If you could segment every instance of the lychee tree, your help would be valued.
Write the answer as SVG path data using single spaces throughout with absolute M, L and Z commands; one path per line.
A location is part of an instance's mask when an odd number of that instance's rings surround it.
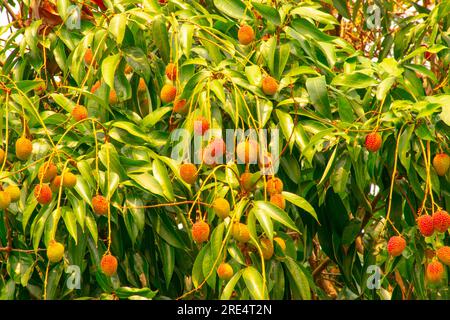
M 3 16 L 11 22 L 1 25 L 0 122 L 0 254 L 1 258 L 0 295 L 2 299 L 389 299 L 448 299 L 449 234 L 450 218 L 446 208 L 450 207 L 449 178 L 450 88 L 448 84 L 450 56 L 450 1 L 414 3 L 397 1 L 367 3 L 360 1 L 219 0 L 191 1 L 58 0 L 4 1 L 0 4 Z M 259 136 L 229 140 L 225 133 L 252 129 L 269 133 L 271 150 Z M 266 170 L 272 163 L 280 163 L 276 170 Z

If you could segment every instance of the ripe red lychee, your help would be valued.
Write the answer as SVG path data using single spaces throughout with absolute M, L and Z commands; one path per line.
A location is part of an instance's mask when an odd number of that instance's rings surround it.
M 172 85 L 170 84 L 166 84 L 162 87 L 160 95 L 161 99 L 161 100 L 164 104 L 172 102 L 175 99 L 177 92 L 176 88 Z
M 275 205 L 282 209 L 283 210 L 285 209 L 286 203 L 283 195 L 281 194 L 272 194 L 270 197 L 270 202 Z
M 202 116 L 198 116 L 194 121 L 194 134 L 202 136 L 209 128 L 209 120 Z
M 376 132 L 368 133 L 365 139 L 365 146 L 367 150 L 371 152 L 375 152 L 379 150 L 381 146 L 382 142 L 382 139 L 380 134 Z
M 250 234 L 247 225 L 242 223 L 237 222 L 233 224 L 233 226 L 232 233 L 235 240 L 242 243 L 248 242 L 250 239 Z
M 209 226 L 206 222 L 202 221 L 198 221 L 192 225 L 192 234 L 193 240 L 197 243 L 202 243 L 208 240 L 210 231 L 210 227 Z
M 226 263 L 221 263 L 217 269 L 217 273 L 219 278 L 223 280 L 228 280 L 232 277 L 234 272 L 230 264 Z
M 180 99 L 176 98 L 174 101 L 173 106 L 173 112 L 181 114 L 185 114 L 187 113 L 189 109 L 189 105 L 187 103 L 186 99 Z
M 49 182 L 55 178 L 57 174 L 57 167 L 51 162 L 47 162 L 43 164 L 42 164 L 40 168 L 39 167 L 38 176 L 39 182 L 43 182 L 45 183 Z
M 219 218 L 224 219 L 229 216 L 230 210 L 230 205 L 228 201 L 226 199 L 222 198 L 216 198 L 213 202 L 212 206 L 215 213 Z
M 248 164 L 248 163 L 253 164 L 257 162 L 258 156 L 258 145 L 257 141 L 253 140 L 247 140 L 249 141 L 244 141 L 239 143 L 236 148 L 236 152 L 238 161 L 238 163 L 243 164 L 243 163 Z
M 36 186 L 34 190 L 34 195 L 38 202 L 39 203 L 43 205 L 45 205 L 51 202 L 52 198 L 52 192 L 50 188 L 47 184 L 44 184 L 40 185 L 36 185 Z
M 281 194 L 281 193 L 283 190 L 283 183 L 281 179 L 274 177 L 267 181 L 266 188 L 266 189 L 269 194 L 270 195 L 277 194 Z
M 450 226 L 450 216 L 447 211 L 443 210 L 438 210 L 440 211 L 437 211 L 432 215 L 434 230 L 441 233 L 446 232 Z
M 194 184 L 196 181 L 198 176 L 197 171 L 197 169 L 195 165 L 190 163 L 185 163 L 180 166 L 180 175 L 183 180 L 184 181 L 189 184 Z
M 117 260 L 114 256 L 110 254 L 107 254 L 102 257 L 100 265 L 101 267 L 102 272 L 107 276 L 110 277 L 114 275 L 116 273 L 118 264 Z
M 98 215 L 105 215 L 108 213 L 108 209 L 109 205 L 107 200 L 104 196 L 100 195 L 97 195 L 92 198 L 92 204 L 93 212 Z
M 76 105 L 73 109 L 71 113 L 72 116 L 76 122 L 78 122 L 87 118 L 88 117 L 88 113 L 87 109 L 83 106 L 79 105 Z
M 24 137 L 22 137 L 17 140 L 15 145 L 16 147 L 16 155 L 19 160 L 27 160 L 30 156 L 32 152 L 33 147 L 32 146 L 32 142 L 28 139 Z
M 8 208 L 11 202 L 11 197 L 9 193 L 5 191 L 0 191 L 0 209 L 4 209 Z
M 255 187 L 255 184 L 252 182 L 251 177 L 252 179 L 252 174 L 248 172 L 244 172 L 240 177 L 240 184 L 242 189 L 246 192 L 250 192 L 254 191 Z
M 387 250 L 389 254 L 390 255 L 394 257 L 401 255 L 406 246 L 406 242 L 404 238 L 400 236 L 394 236 L 389 239 L 387 246 Z
M 428 265 L 426 269 L 426 277 L 429 282 L 434 284 L 438 283 L 443 279 L 445 270 L 443 264 L 436 260 L 435 260 L 428 264 Z
M 450 166 L 450 158 L 447 154 L 443 153 L 440 153 L 435 155 L 432 162 L 434 167 L 436 171 L 439 176 L 444 176 L 447 172 Z
M 436 251 L 436 254 L 439 260 L 443 262 L 445 265 L 450 266 L 450 247 L 448 246 L 443 246 Z
M 433 219 L 430 215 L 426 214 L 419 216 L 417 220 L 417 225 L 419 229 L 419 230 L 424 237 L 428 237 L 432 236 L 434 232 Z
M 243 25 L 239 28 L 238 33 L 238 39 L 241 45 L 247 45 L 251 43 L 255 38 L 254 30 L 250 26 L 246 25 Z
M 274 251 L 273 243 L 267 238 L 262 238 L 260 241 L 260 245 L 263 257 L 265 260 L 269 260 L 273 255 Z
M 54 240 L 50 240 L 49 245 L 47 249 L 47 256 L 50 262 L 55 263 L 59 262 L 63 258 L 64 252 L 64 245 Z
M 175 64 L 174 63 L 170 63 L 166 66 L 165 71 L 165 73 L 168 78 L 169 79 L 173 81 L 176 80 L 177 74 L 177 68 Z
M 263 78 L 262 83 L 262 91 L 263 91 L 265 95 L 273 95 L 277 92 L 278 88 L 278 84 L 276 80 L 272 77 L 270 76 L 266 76 L 268 77 Z

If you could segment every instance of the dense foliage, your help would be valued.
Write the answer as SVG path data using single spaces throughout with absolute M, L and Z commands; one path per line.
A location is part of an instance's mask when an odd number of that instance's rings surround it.
M 163 299 L 449 299 L 447 266 L 450 262 L 448 220 L 445 209 L 450 207 L 449 179 L 450 89 L 448 84 L 450 56 L 450 1 L 413 3 L 397 1 L 189 0 L 107 0 L 85 1 L 63 0 L 17 1 L 2 1 L 2 13 L 12 21 L 1 26 L 0 117 L 1 164 L 0 291 L 1 299 Z M 194 147 L 196 137 L 206 149 L 218 145 L 221 156 L 226 129 L 267 129 L 271 154 L 260 152 L 256 163 L 243 165 L 263 149 L 264 141 L 248 140 L 234 158 L 235 146 L 226 141 L 227 163 L 206 162 L 203 149 L 199 155 L 203 163 L 173 157 L 180 147 L 179 128 L 186 130 L 180 141 Z M 262 174 L 266 161 L 280 162 L 276 174 Z M 212 135 L 205 134 L 206 129 L 219 129 Z M 419 232 L 417 218 L 425 217 Z

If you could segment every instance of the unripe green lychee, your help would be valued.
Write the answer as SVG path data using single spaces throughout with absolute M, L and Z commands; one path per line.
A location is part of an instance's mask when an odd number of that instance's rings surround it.
M 51 240 L 47 249 L 47 256 L 50 262 L 55 263 L 59 262 L 63 258 L 64 252 L 64 245 L 54 240 Z
M 11 197 L 9 193 L 5 191 L 0 191 L 0 209 L 4 209 L 8 208 L 11 202 Z
M 232 277 L 234 272 L 230 264 L 226 263 L 221 263 L 217 269 L 217 273 L 219 278 L 223 280 L 228 280 Z
M 242 223 L 236 222 L 238 223 L 234 223 L 233 226 L 232 232 L 234 239 L 240 242 L 244 243 L 249 241 L 250 239 L 250 234 L 247 225 Z
M 12 202 L 16 202 L 20 199 L 21 191 L 19 187 L 14 185 L 8 185 L 10 186 L 6 187 L 4 191 L 8 193 L 10 195 L 11 201 Z
M 108 254 L 103 256 L 100 263 L 102 272 L 107 276 L 111 277 L 112 276 L 116 273 L 117 269 L 118 263 L 116 258 L 110 254 Z
M 192 225 L 192 234 L 193 240 L 197 243 L 202 243 L 208 240 L 210 231 L 210 227 L 209 226 L 206 222 L 202 221 L 198 221 Z
M 22 137 L 17 140 L 15 145 L 16 147 L 16 155 L 19 160 L 27 160 L 30 156 L 32 152 L 33 147 L 32 146 L 32 142 L 28 139 L 24 137 Z
M 215 213 L 219 218 L 224 219 L 229 216 L 230 210 L 230 205 L 228 201 L 226 199 L 222 198 L 216 198 L 213 203 L 212 206 Z

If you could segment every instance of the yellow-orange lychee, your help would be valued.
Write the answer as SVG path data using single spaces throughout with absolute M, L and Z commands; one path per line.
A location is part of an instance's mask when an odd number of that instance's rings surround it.
M 262 238 L 260 241 L 260 245 L 263 257 L 265 260 L 269 260 L 273 255 L 274 251 L 273 243 L 267 238 Z
M 194 184 L 196 181 L 198 176 L 197 171 L 197 169 L 195 165 L 190 163 L 185 163 L 180 166 L 180 175 L 183 180 L 184 181 L 189 184 Z
M 105 215 L 108 213 L 108 209 L 109 205 L 107 200 L 104 196 L 100 195 L 97 195 L 92 198 L 92 204 L 93 212 L 98 215 Z
M 448 246 L 443 246 L 436 251 L 436 254 L 439 260 L 443 262 L 445 265 L 450 266 L 450 247 Z
M 258 145 L 257 141 L 253 140 L 247 140 L 249 141 L 244 141 L 239 143 L 236 148 L 236 152 L 238 161 L 238 163 L 243 164 L 241 163 L 249 164 L 247 163 L 253 164 L 257 162 L 258 156 Z
M 5 152 L 1 147 L 0 149 L 0 167 L 3 163 L 5 158 Z
M 164 104 L 172 102 L 175 99 L 177 92 L 176 88 L 172 85 L 170 84 L 166 84 L 162 87 L 160 95 L 161 100 Z
M 109 98 L 109 104 L 113 105 L 118 103 L 118 99 L 117 94 L 115 89 L 110 89 Z
M 19 187 L 14 185 L 8 185 L 10 186 L 6 187 L 4 191 L 8 193 L 10 195 L 11 201 L 12 202 L 16 202 L 20 199 L 21 191 Z
M 275 205 L 284 210 L 286 205 L 286 203 L 283 195 L 281 194 L 272 194 L 270 197 L 270 202 Z
M 82 121 L 88 117 L 88 113 L 87 109 L 83 106 L 79 105 L 76 105 L 73 109 L 71 113 L 72 116 L 76 122 Z
M 236 240 L 243 243 L 248 242 L 250 239 L 250 234 L 247 225 L 239 222 L 237 222 L 233 224 L 233 226 L 232 233 L 235 240 Z
M 247 25 L 243 25 L 239 28 L 238 33 L 238 39 L 241 45 L 247 45 L 250 44 L 255 38 L 255 36 L 253 28 Z
M 406 246 L 406 242 L 404 238 L 400 236 L 394 236 L 389 239 L 387 246 L 387 250 L 389 254 L 390 255 L 394 257 L 401 255 Z
M 262 79 L 262 91 L 263 91 L 265 95 L 274 95 L 278 90 L 278 83 L 273 77 L 269 76 L 266 77 Z
M 377 132 L 368 133 L 365 139 L 365 146 L 367 150 L 371 152 L 375 152 L 379 150 L 382 144 L 382 139 L 381 135 Z
M 62 174 L 61 179 L 63 186 L 68 188 L 72 188 L 76 185 L 77 181 L 77 176 L 72 173 L 68 171 L 67 171 Z
M 49 182 L 55 178 L 57 174 L 57 168 L 53 163 L 49 161 L 42 164 L 38 171 L 38 176 L 39 182 L 43 182 L 45 183 Z
M 142 78 L 140 78 L 138 85 L 138 92 L 144 92 L 147 88 L 147 86 L 145 80 Z
M 255 183 L 253 182 L 252 181 L 252 174 L 248 172 L 244 172 L 240 177 L 240 185 L 243 191 L 247 192 L 251 192 L 254 191 L 255 187 Z
M 220 279 L 224 280 L 228 280 L 232 277 L 234 272 L 230 264 L 226 263 L 221 263 L 217 269 L 217 274 Z
M 4 209 L 8 208 L 11 202 L 11 197 L 9 193 L 5 191 L 0 191 L 0 209 Z
M 443 210 L 438 210 L 440 211 L 437 211 L 432 215 L 433 223 L 434 230 L 440 233 L 443 233 L 447 231 L 450 226 L 450 216 L 447 211 Z
M 36 186 L 34 190 L 34 195 L 38 202 L 39 203 L 43 205 L 45 205 L 51 202 L 52 198 L 52 192 L 50 188 L 47 184 L 44 184 L 40 185 L 36 185 Z
M 47 248 L 47 256 L 50 262 L 55 263 L 59 262 L 63 258 L 64 252 L 64 245 L 54 240 L 50 240 L 49 245 Z
M 281 193 L 283 190 L 283 183 L 281 179 L 273 177 L 267 181 L 266 188 L 266 189 L 269 194 L 270 195 L 277 194 L 281 194 Z
M 24 137 L 22 137 L 17 140 L 15 145 L 16 147 L 16 155 L 19 160 L 27 160 L 31 155 L 33 149 L 32 142 L 28 139 Z
M 189 107 L 186 102 L 188 102 L 184 99 L 180 99 L 176 98 L 173 103 L 173 112 L 181 114 L 186 114 L 188 111 Z
M 117 259 L 112 255 L 111 254 L 107 254 L 102 257 L 100 264 L 102 272 L 107 276 L 111 277 L 112 276 L 116 273 L 118 265 Z
M 202 221 L 198 221 L 192 225 L 192 234 L 193 240 L 197 243 L 202 243 L 208 240 L 210 231 L 210 227 L 209 226 L 206 222 Z
M 279 245 L 283 252 L 286 250 L 286 244 L 284 240 L 280 237 L 274 237 L 274 241 Z
M 202 116 L 198 116 L 194 121 L 194 133 L 197 135 L 204 135 L 205 132 L 208 131 L 209 127 L 209 120 Z
M 441 282 L 441 281 L 444 277 L 445 271 L 443 264 L 436 260 L 435 260 L 428 264 L 428 265 L 426 269 L 426 277 L 429 282 L 435 284 Z
M 94 65 L 95 65 L 94 57 L 93 52 L 91 48 L 87 48 L 87 49 L 84 56 L 84 61 L 86 65 L 90 66 L 91 64 Z
M 176 80 L 177 74 L 177 68 L 175 64 L 174 63 L 170 63 L 166 66 L 165 71 L 165 73 L 168 78 L 169 79 L 173 81 Z
M 447 172 L 450 166 L 450 158 L 447 154 L 443 153 L 440 153 L 435 155 L 432 162 L 434 168 L 439 176 L 444 176 Z
M 213 203 L 212 206 L 215 213 L 219 218 L 224 219 L 229 216 L 230 210 L 230 205 L 228 201 L 226 199 L 222 198 L 216 198 Z

